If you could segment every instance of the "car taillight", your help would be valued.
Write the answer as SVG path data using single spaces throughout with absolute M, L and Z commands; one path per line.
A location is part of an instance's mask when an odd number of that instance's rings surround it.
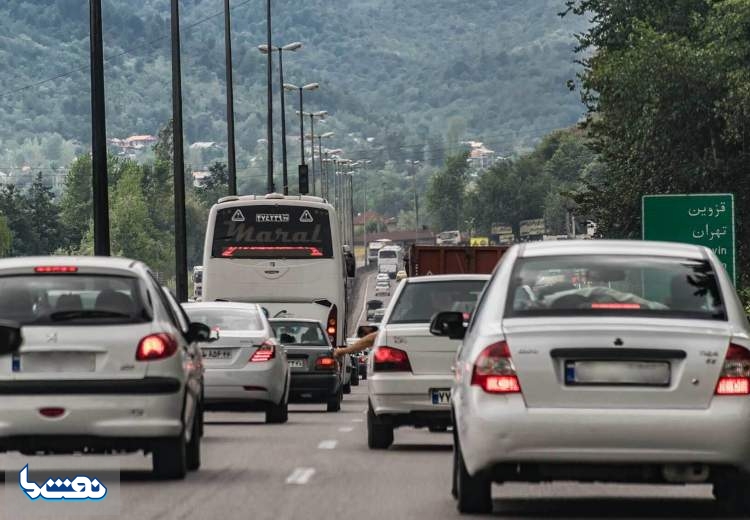
M 330 356 L 322 356 L 316 359 L 315 366 L 316 370 L 327 370 L 332 371 L 337 369 L 335 357 Z
M 78 271 L 78 267 L 74 266 L 38 266 L 34 268 L 35 273 L 42 274 L 68 273 L 74 273 Z
M 488 346 L 481 352 L 474 365 L 471 384 L 479 386 L 487 393 L 521 393 L 521 387 L 511 357 L 510 350 L 506 342 L 502 341 Z
M 734 344 L 730 344 L 725 358 L 720 377 L 715 390 L 716 395 L 750 395 L 750 351 L 744 347 Z
M 336 305 L 333 305 L 330 310 L 329 313 L 326 326 L 326 331 L 331 341 L 332 345 L 336 346 L 337 329 L 338 321 L 337 323 L 338 314 Z
M 383 372 L 411 372 L 412 370 L 408 356 L 405 351 L 387 346 L 381 346 L 376 349 L 373 355 L 373 370 Z
M 249 361 L 250 363 L 261 362 L 265 362 L 275 358 L 276 350 L 276 345 L 272 341 L 268 340 L 259 346 L 259 347 L 252 355 Z
M 136 360 L 141 361 L 150 361 L 164 359 L 170 357 L 177 351 L 178 345 L 176 339 L 171 334 L 165 333 L 157 333 L 145 337 L 139 342 L 136 354 Z

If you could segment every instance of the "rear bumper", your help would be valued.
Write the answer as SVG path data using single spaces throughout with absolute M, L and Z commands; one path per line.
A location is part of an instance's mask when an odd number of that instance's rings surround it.
M 292 372 L 290 386 L 290 401 L 302 402 L 312 400 L 325 400 L 329 397 L 336 395 L 341 384 L 338 375 L 334 373 L 326 374 L 304 373 L 298 373 Z
M 123 395 L 158 394 L 171 394 L 179 391 L 182 386 L 181 381 L 175 378 L 159 377 L 147 377 L 142 379 L 126 380 L 26 380 L 4 381 L 0 382 L 0 396 L 43 395 L 84 395 L 88 394 Z
M 25 438 L 65 437 L 70 439 L 101 438 L 101 444 L 107 444 L 107 439 L 130 438 L 138 446 L 142 439 L 178 436 L 182 431 L 182 415 L 184 403 L 184 391 L 174 393 L 158 395 L 112 395 L 100 394 L 78 395 L 24 395 L 0 397 L 0 450 L 14 449 Z M 52 419 L 41 416 L 39 410 L 46 407 L 59 407 L 66 410 L 61 417 Z
M 286 373 L 281 363 L 276 360 L 273 362 L 247 366 L 241 369 L 207 369 L 204 378 L 205 402 L 208 408 L 215 408 L 214 405 L 235 403 L 239 404 L 256 402 L 280 403 L 284 393 L 286 381 Z
M 501 396 L 487 394 L 473 386 L 461 400 L 454 397 L 457 428 L 463 456 L 470 473 L 491 469 L 499 464 L 545 463 L 572 466 L 591 464 L 699 464 L 731 467 L 750 472 L 750 399 L 744 397 L 715 398 L 708 409 L 565 409 L 527 408 L 521 395 Z
M 398 373 L 385 373 L 371 372 L 368 376 L 369 399 L 374 412 L 378 416 L 391 416 L 395 425 L 420 424 L 430 422 L 430 425 L 450 425 L 450 406 L 446 404 L 433 404 L 431 391 L 439 389 L 451 389 L 452 375 L 421 375 Z M 434 424 L 427 420 L 432 416 L 438 422 Z

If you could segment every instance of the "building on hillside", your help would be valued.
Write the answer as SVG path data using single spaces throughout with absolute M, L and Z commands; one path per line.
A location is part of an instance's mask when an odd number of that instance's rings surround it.
M 368 233 L 374 231 L 381 232 L 388 231 L 387 220 L 383 215 L 373 211 L 368 211 L 365 213 L 358 213 L 355 217 L 353 222 L 354 232 L 355 236 L 363 235 L 365 223 L 368 227 Z
M 484 169 L 490 167 L 496 160 L 496 155 L 495 151 L 488 149 L 482 142 L 474 141 L 468 141 L 461 143 L 469 146 L 469 156 L 468 161 L 473 168 L 478 169 Z
M 158 141 L 157 137 L 150 135 L 135 135 L 124 139 L 125 146 L 126 148 L 141 149 L 146 148 L 154 145 Z
M 200 187 L 204 186 L 205 179 L 212 174 L 208 171 L 192 171 L 193 185 L 195 187 Z

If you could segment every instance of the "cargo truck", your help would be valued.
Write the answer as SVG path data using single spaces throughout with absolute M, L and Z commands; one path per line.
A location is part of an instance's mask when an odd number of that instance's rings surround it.
M 419 276 L 445 274 L 487 274 L 491 273 L 502 256 L 511 246 L 483 246 L 479 247 L 461 246 L 435 246 L 413 245 L 408 251 L 407 267 L 409 276 Z

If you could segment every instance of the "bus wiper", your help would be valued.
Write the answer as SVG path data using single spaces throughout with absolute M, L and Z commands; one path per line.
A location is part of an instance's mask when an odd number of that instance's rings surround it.
M 78 319 L 95 318 L 131 318 L 130 314 L 123 313 L 115 311 L 99 310 L 68 310 L 66 311 L 60 311 L 50 314 L 49 317 L 52 321 L 66 321 Z

